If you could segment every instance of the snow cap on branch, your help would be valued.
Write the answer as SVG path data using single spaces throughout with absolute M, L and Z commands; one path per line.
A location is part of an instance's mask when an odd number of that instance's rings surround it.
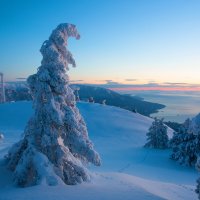
M 28 78 L 28 83 L 32 93 L 35 112 L 25 128 L 24 138 L 11 148 L 7 156 L 8 168 L 14 172 L 14 179 L 15 183 L 21 186 L 28 186 L 38 184 L 45 180 L 48 185 L 55 185 L 61 180 L 67 184 L 73 185 L 91 179 L 85 165 L 89 162 L 99 166 L 101 163 L 99 155 L 94 149 L 92 142 L 89 139 L 86 125 L 76 105 L 76 101 L 73 91 L 69 85 L 69 76 L 65 73 L 69 70 L 68 65 L 77 66 L 71 52 L 66 48 L 68 37 L 74 37 L 79 40 L 80 36 L 74 24 L 62 23 L 53 31 L 48 40 L 44 42 L 40 50 L 43 57 L 41 64 L 36 74 L 32 75 Z

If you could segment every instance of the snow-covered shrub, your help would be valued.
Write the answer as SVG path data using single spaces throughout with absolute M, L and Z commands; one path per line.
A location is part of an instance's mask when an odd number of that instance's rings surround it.
M 164 126 L 163 119 L 160 120 L 160 119 L 155 118 L 155 119 L 152 124 L 150 128 L 149 127 L 149 132 L 145 135 L 147 135 L 147 144 L 146 142 L 145 147 L 156 148 L 160 149 L 164 149 L 168 148 L 168 141 L 167 128 L 165 124 Z
M 1 132 L 0 134 L 0 140 L 1 142 L 4 138 L 4 136 Z
M 89 97 L 88 102 L 93 103 L 95 102 L 93 97 Z
M 75 98 L 77 102 L 80 101 L 79 92 L 80 88 L 76 86 L 72 85 L 71 84 L 71 88 L 72 88 L 74 92 Z
M 198 199 L 200 199 L 200 178 L 198 178 L 197 181 L 197 185 L 196 190 L 195 190 L 198 195 Z M 200 170 L 200 158 L 199 156 L 196 163 L 196 167 L 199 172 Z
M 104 105 L 106 105 L 106 99 L 102 100 L 101 104 Z
M 194 117 L 191 121 L 190 130 L 192 130 L 195 135 L 196 135 L 200 134 L 200 113 Z
M 137 113 L 137 109 L 136 108 L 132 110 L 133 113 Z
M 197 170 L 200 171 L 200 156 L 199 158 L 200 154 L 200 112 L 192 121 L 192 129 L 193 129 L 195 134 L 196 134 L 198 138 L 196 142 L 196 148 L 197 146 L 196 152 L 197 156 L 196 154 L 197 159 L 196 166 Z M 200 199 L 200 178 L 198 178 L 197 181 L 197 186 L 196 190 L 195 190 L 198 195 L 198 199 Z
M 89 139 L 86 125 L 76 106 L 75 97 L 73 91 L 69 86 L 69 78 L 65 71 L 69 71 L 68 64 L 76 66 L 75 61 L 71 53 L 66 47 L 68 38 L 73 37 L 79 40 L 80 36 L 75 25 L 64 23 L 58 26 L 52 33 L 47 41 L 44 42 L 40 50 L 43 57 L 41 65 L 38 69 L 37 73 L 28 78 L 28 83 L 33 96 L 33 105 L 35 110 L 34 114 L 27 124 L 24 133 L 24 138 L 13 146 L 9 151 L 7 157 L 7 167 L 14 172 L 14 180 L 16 184 L 23 187 L 38 184 L 45 181 L 50 185 L 55 185 L 62 180 L 67 184 L 73 185 L 91 179 L 85 165 L 90 162 L 98 166 L 100 165 L 100 158 L 98 154 L 94 149 L 92 143 Z
M 172 149 L 171 159 L 177 161 L 181 164 L 192 166 L 194 166 L 196 163 L 199 152 L 200 144 L 200 135 L 195 133 L 197 133 L 197 131 L 192 127 L 195 127 L 193 121 L 195 121 L 195 117 L 193 120 L 187 119 L 183 124 L 177 133 L 174 133 L 174 135 L 170 142 Z

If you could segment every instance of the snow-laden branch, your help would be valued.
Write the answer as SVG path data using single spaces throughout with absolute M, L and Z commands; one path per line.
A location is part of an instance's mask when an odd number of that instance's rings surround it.
M 76 66 L 75 60 L 67 48 L 67 41 L 69 37 L 74 37 L 79 40 L 80 36 L 75 25 L 65 23 L 59 25 L 52 33 L 47 41 L 44 42 L 40 50 L 43 57 L 41 65 L 38 69 L 37 73 L 29 77 L 28 81 L 33 97 L 33 102 L 35 111 L 34 114 L 26 126 L 23 139 L 11 148 L 7 156 L 8 168 L 14 171 L 14 178 L 16 183 L 21 186 L 27 186 L 41 183 L 41 181 L 45 181 L 50 185 L 55 185 L 61 180 L 68 184 L 76 184 L 91 179 L 85 165 L 88 161 L 96 165 L 100 165 L 100 158 L 98 154 L 94 149 L 92 143 L 89 139 L 86 125 L 76 106 L 75 97 L 72 90 L 69 86 L 69 79 L 66 73 L 68 69 L 68 65 Z

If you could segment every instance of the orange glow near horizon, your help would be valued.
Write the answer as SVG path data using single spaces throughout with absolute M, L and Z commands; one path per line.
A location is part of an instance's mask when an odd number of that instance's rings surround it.
M 118 88 L 119 87 L 113 88 L 109 88 L 110 90 L 119 91 L 200 91 L 200 87 L 164 87 L 158 86 L 160 87 L 134 87 Z

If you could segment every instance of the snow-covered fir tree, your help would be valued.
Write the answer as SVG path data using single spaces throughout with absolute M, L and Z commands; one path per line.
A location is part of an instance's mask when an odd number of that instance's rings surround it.
M 192 128 L 194 129 L 194 133 L 197 134 L 197 139 L 196 143 L 197 151 L 196 149 L 197 153 L 197 158 L 196 167 L 199 172 L 200 170 L 200 112 L 192 121 Z M 196 192 L 198 195 L 198 199 L 200 200 L 200 178 L 198 178 L 197 181 L 197 185 Z
M 4 138 L 4 136 L 1 132 L 0 134 L 0 140 L 1 142 Z
M 72 88 L 74 92 L 75 98 L 77 102 L 80 101 L 79 93 L 80 87 L 79 87 L 75 85 L 71 85 L 71 89 Z
M 106 99 L 102 100 L 103 101 L 99 104 L 106 105 Z
M 93 103 L 95 102 L 93 97 L 89 97 L 88 102 Z
M 197 128 L 195 131 L 194 127 L 196 127 L 195 122 L 195 117 L 193 120 L 187 119 L 183 124 L 177 133 L 175 132 L 170 142 L 172 149 L 171 159 L 176 161 L 184 165 L 194 166 L 196 163 L 199 152 L 200 144 L 200 136 L 199 134 L 195 134 L 197 133 Z
M 198 199 L 200 200 L 200 178 L 198 178 L 197 181 L 197 185 L 196 190 L 195 190 L 198 195 Z M 200 157 L 198 157 L 196 164 L 196 168 L 199 172 L 200 170 Z
M 195 135 L 196 135 L 200 134 L 200 113 L 197 115 L 192 119 L 190 129 L 192 130 Z
M 178 131 L 173 133 L 173 136 L 169 142 L 170 146 L 170 147 L 175 148 L 183 141 L 183 135 L 189 132 L 190 132 L 191 122 L 191 121 L 188 117 L 188 120 L 187 118 L 183 124 L 181 124 L 181 125 L 178 129 Z
M 43 57 L 41 65 L 38 69 L 37 73 L 28 78 L 28 83 L 30 87 L 33 98 L 34 113 L 27 125 L 24 132 L 24 138 L 13 146 L 9 151 L 7 157 L 7 167 L 14 172 L 14 179 L 15 183 L 23 187 L 37 184 L 44 182 L 50 185 L 55 185 L 60 182 L 72 185 L 91 179 L 85 165 L 89 162 L 99 166 L 101 162 L 98 153 L 94 150 L 92 142 L 89 139 L 86 125 L 76 106 L 75 97 L 72 90 L 69 86 L 69 79 L 66 73 L 69 69 L 68 64 L 75 66 L 75 61 L 70 51 L 66 48 L 68 37 L 74 37 L 79 40 L 80 36 L 75 25 L 64 23 L 58 26 L 52 33 L 47 41 L 44 42 L 40 50 Z
M 149 129 L 148 133 L 146 134 L 147 136 L 147 144 L 146 142 L 145 147 L 148 147 L 162 149 L 168 148 L 168 143 L 167 126 L 163 124 L 163 119 L 159 119 L 155 118 L 150 128 Z

